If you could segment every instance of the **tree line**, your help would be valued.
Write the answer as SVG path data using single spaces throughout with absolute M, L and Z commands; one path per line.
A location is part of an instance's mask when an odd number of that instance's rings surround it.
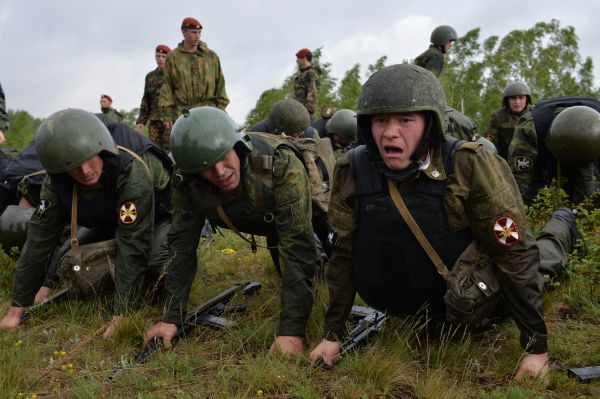
M 573 26 L 561 27 L 558 20 L 554 19 L 548 22 L 538 22 L 531 28 L 511 31 L 505 37 L 493 36 L 484 39 L 480 38 L 480 28 L 472 29 L 459 38 L 446 57 L 446 63 L 440 78 L 449 105 L 471 117 L 482 134 L 487 127 L 491 113 L 501 105 L 503 88 L 511 81 L 525 81 L 531 88 L 533 102 L 547 98 L 571 95 L 581 95 L 600 96 L 600 89 L 594 86 L 593 62 L 590 57 L 581 57 L 579 50 L 579 40 Z M 332 64 L 321 62 L 323 47 L 313 51 L 313 62 L 321 69 L 320 90 L 318 109 L 324 105 L 352 109 L 356 106 L 362 83 L 375 72 L 385 67 L 388 58 L 385 54 L 367 66 L 364 72 L 360 63 L 354 64 L 339 81 L 331 74 Z M 32 140 L 38 127 L 42 121 L 21 110 L 8 111 L 11 128 L 7 135 L 7 148 L 23 148 Z M 247 115 L 244 126 L 250 126 L 267 118 L 269 110 L 274 103 L 286 97 L 293 97 L 294 73 L 286 78 L 280 86 L 265 90 L 259 97 L 253 109 Z M 118 110 L 125 115 L 124 122 L 133 127 L 139 110 L 135 108 L 129 111 Z M 413 60 L 404 60 L 405 64 Z

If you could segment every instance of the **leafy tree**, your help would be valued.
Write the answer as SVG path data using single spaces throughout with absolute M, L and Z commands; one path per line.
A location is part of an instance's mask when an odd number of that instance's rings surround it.
M 360 81 L 360 64 L 357 63 L 349 70 L 345 74 L 340 83 L 340 87 L 337 91 L 337 95 L 338 99 L 335 105 L 338 108 L 355 109 L 362 85 Z
M 366 77 L 368 78 L 369 77 L 374 73 L 386 67 L 385 63 L 387 60 L 387 56 L 383 55 L 385 56 L 382 56 L 373 64 L 368 65 L 367 69 L 367 73 Z
M 133 110 L 127 111 L 123 110 L 119 110 L 119 112 L 123 115 L 122 122 L 130 127 L 135 127 L 135 122 L 137 119 L 139 112 L 139 108 L 134 108 Z
M 481 128 L 487 127 L 491 113 L 501 105 L 503 88 L 511 81 L 525 81 L 531 88 L 534 100 L 569 95 L 598 95 L 598 89 L 593 86 L 593 61 L 588 57 L 583 60 L 579 54 L 578 39 L 574 28 L 570 26 L 562 28 L 558 20 L 547 22 L 540 22 L 528 29 L 511 31 L 504 37 L 491 36 L 480 44 L 478 28 L 472 30 L 458 40 L 449 55 L 447 64 L 441 77 L 441 81 L 447 96 L 448 103 L 473 118 L 474 122 Z
M 15 149 L 21 149 L 27 146 L 35 137 L 38 128 L 42 122 L 42 119 L 36 118 L 30 115 L 27 111 L 19 110 L 14 111 L 9 109 L 7 113 L 9 118 L 10 126 L 9 130 L 5 133 L 6 143 L 2 146 L 6 149 L 14 148 Z

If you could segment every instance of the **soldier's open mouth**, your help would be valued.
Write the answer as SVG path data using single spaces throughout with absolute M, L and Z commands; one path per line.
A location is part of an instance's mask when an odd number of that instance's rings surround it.
M 386 154 L 401 154 L 405 151 L 402 148 L 390 146 L 384 146 L 384 150 Z

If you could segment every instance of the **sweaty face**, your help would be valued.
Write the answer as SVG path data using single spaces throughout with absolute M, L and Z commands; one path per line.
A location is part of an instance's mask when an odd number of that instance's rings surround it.
M 424 134 L 426 122 L 423 113 L 403 113 L 401 114 L 390 114 L 374 115 L 371 120 L 371 126 L 373 139 L 386 166 L 392 170 L 402 170 L 407 168 L 413 162 L 410 158 L 417 148 Z
M 200 44 L 201 29 L 183 29 L 182 32 L 184 40 L 184 45 L 187 47 L 198 46 L 199 42 Z
M 515 113 L 520 113 L 526 108 L 527 102 L 527 97 L 525 96 L 512 96 L 508 97 L 508 104 L 511 111 Z
M 95 156 L 91 158 L 78 167 L 68 170 L 67 173 L 71 178 L 80 184 L 86 186 L 91 186 L 96 184 L 99 180 L 102 173 L 103 167 L 103 159 L 99 155 L 95 155 Z
M 200 172 L 200 176 L 216 186 L 223 192 L 230 192 L 236 189 L 240 182 L 240 159 L 233 148 L 223 159 L 210 168 Z
M 158 52 L 155 53 L 155 58 L 157 65 L 161 70 L 162 68 L 163 70 L 166 59 L 166 54 Z

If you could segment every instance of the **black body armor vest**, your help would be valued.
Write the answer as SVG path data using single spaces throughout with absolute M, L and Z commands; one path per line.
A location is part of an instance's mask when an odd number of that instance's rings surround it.
M 353 244 L 353 283 L 360 296 L 372 307 L 396 315 L 416 314 L 427 303 L 429 314 L 444 314 L 443 298 L 446 288 L 445 281 L 420 245 L 395 206 L 388 191 L 385 176 L 375 168 L 364 145 L 349 151 L 351 168 L 357 188 L 358 204 L 358 227 Z M 435 181 L 420 172 L 413 191 L 402 195 L 407 207 L 426 237 L 449 269 L 474 237 L 468 228 L 458 232 L 450 232 L 443 203 L 446 181 Z M 449 142 L 441 143 L 444 167 L 448 175 L 451 170 L 453 152 L 460 142 L 451 138 Z

